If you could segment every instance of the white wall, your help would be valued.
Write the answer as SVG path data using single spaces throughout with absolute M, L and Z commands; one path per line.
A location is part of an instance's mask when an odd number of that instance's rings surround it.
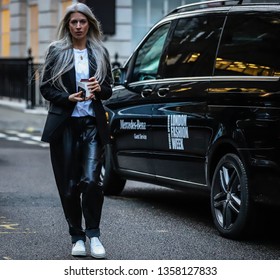
M 114 57 L 117 52 L 119 57 L 118 61 L 122 64 L 128 57 L 132 50 L 131 46 L 132 32 L 132 0 L 116 0 L 116 34 L 112 36 L 108 36 L 105 40 L 105 44 L 111 56 L 111 61 L 114 62 Z

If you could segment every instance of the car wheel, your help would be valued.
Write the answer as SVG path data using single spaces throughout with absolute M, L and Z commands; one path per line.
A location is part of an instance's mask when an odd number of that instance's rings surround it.
M 215 225 L 222 236 L 229 238 L 235 239 L 243 237 L 248 230 L 253 205 L 250 200 L 249 188 L 247 172 L 240 158 L 235 154 L 231 154 L 229 153 L 222 157 L 222 158 L 218 163 L 215 170 L 212 182 L 211 191 L 211 210 Z
M 106 147 L 105 151 L 105 155 L 104 160 L 101 171 L 100 179 L 103 186 L 104 194 L 107 195 L 119 195 L 123 190 L 125 186 L 126 180 L 123 179 L 114 171 L 112 161 L 112 156 L 110 151 Z

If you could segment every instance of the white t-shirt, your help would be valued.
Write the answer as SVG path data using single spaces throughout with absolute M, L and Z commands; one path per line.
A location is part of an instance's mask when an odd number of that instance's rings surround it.
M 76 81 L 80 81 L 82 79 L 88 79 L 89 77 L 89 67 L 88 54 L 87 49 L 80 50 L 74 48 L 74 57 L 75 67 L 76 77 Z M 72 117 L 79 117 L 91 115 L 89 116 L 95 116 L 93 109 L 91 105 L 92 100 L 87 100 L 89 101 L 77 102 L 72 114 Z

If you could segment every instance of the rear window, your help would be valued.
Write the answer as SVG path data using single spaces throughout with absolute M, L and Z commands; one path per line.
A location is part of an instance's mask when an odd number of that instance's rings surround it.
M 179 19 L 175 29 L 164 60 L 163 71 L 163 78 L 181 77 L 204 76 L 208 76 L 213 74 L 213 70 L 216 52 L 218 43 L 224 20 L 224 16 L 216 16 L 209 15 L 203 16 L 190 17 Z
M 236 75 L 255 76 L 280 76 L 280 17 L 272 14 L 268 15 L 260 15 L 253 13 L 255 14 L 239 15 L 230 15 L 226 23 L 215 65 L 215 75 L 222 76 Z

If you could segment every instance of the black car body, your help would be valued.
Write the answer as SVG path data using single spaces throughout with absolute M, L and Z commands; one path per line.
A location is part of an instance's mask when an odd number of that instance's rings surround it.
M 155 25 L 145 37 L 122 68 L 114 70 L 115 83 L 113 96 L 106 103 L 112 141 L 106 152 L 103 182 L 106 194 L 120 194 L 127 179 L 149 182 L 183 190 L 190 187 L 209 191 L 211 199 L 211 207 L 215 225 L 223 236 L 237 238 L 248 232 L 254 211 L 255 202 L 279 203 L 280 181 L 280 5 L 258 4 L 239 4 L 235 1 L 206 1 L 208 2 L 180 7 L 168 15 Z

